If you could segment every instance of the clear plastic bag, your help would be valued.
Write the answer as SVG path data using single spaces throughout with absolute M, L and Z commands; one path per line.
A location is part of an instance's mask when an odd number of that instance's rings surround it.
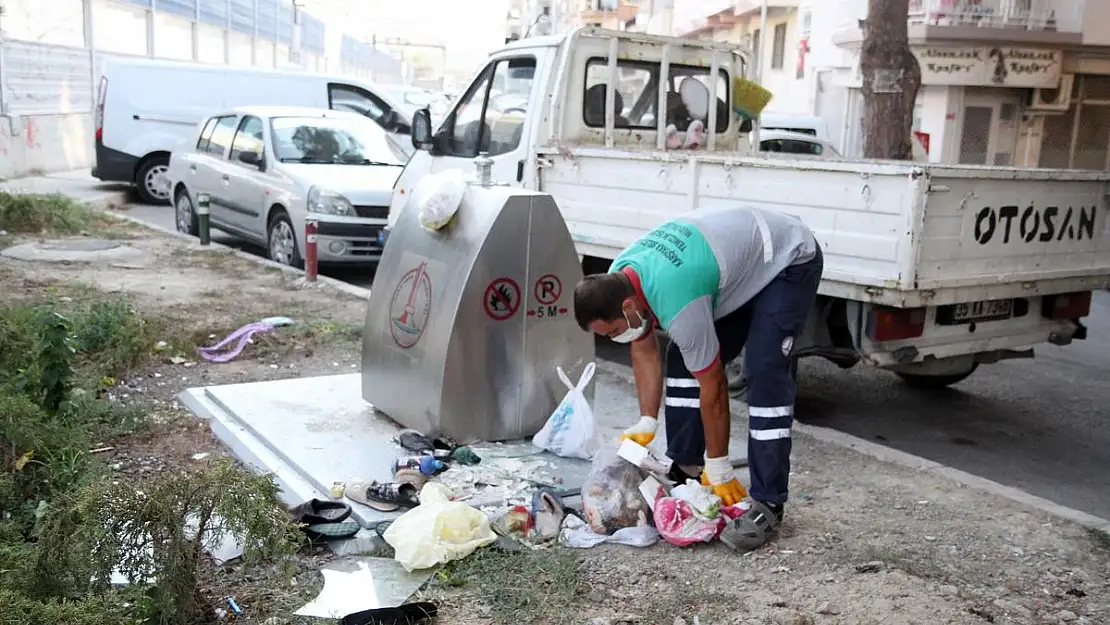
M 409 571 L 428 568 L 466 557 L 479 548 L 495 542 L 496 537 L 485 514 L 467 504 L 450 500 L 450 494 L 446 487 L 436 482 L 429 482 L 420 491 L 420 505 L 406 512 L 394 521 L 384 533 L 383 538 L 395 551 L 395 560 Z
M 423 227 L 430 230 L 438 230 L 448 224 L 457 212 L 467 189 L 467 178 L 461 170 L 446 170 L 423 178 L 414 189 L 413 198 L 419 209 L 418 220 Z
M 595 456 L 592 469 L 581 490 L 583 511 L 586 521 L 594 532 L 601 534 L 611 534 L 622 528 L 653 525 L 652 511 L 638 488 L 647 476 L 646 472 L 617 455 L 615 445 L 599 451 Z
M 569 390 L 540 431 L 532 438 L 532 444 L 562 457 L 590 459 L 594 456 L 598 446 L 596 422 L 592 409 L 584 394 L 584 390 L 593 378 L 597 365 L 593 361 L 585 366 L 577 384 L 572 384 L 562 367 L 556 367 L 558 377 Z

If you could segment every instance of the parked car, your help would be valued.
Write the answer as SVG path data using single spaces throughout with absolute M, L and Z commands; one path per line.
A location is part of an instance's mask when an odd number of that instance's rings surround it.
M 370 118 L 390 132 L 403 137 L 407 152 L 412 152 L 408 139 L 412 113 L 385 90 L 375 85 L 350 79 L 295 72 L 186 63 L 159 60 L 114 58 L 106 61 L 99 87 L 95 112 L 95 161 L 91 175 L 103 181 L 134 183 L 144 202 L 168 204 L 171 198 L 166 176 L 170 153 L 180 141 L 187 139 L 197 123 L 212 110 L 229 110 L 237 106 L 258 105 L 280 105 L 328 108 L 355 112 Z
M 825 121 L 821 117 L 801 115 L 763 114 L 760 118 L 760 151 L 770 151 L 822 155 L 828 158 L 843 158 L 830 141 Z M 928 154 L 923 142 L 915 135 L 912 139 L 912 160 L 916 162 L 928 162 Z
M 814 135 L 780 130 L 761 130 L 759 134 L 760 142 L 760 151 L 820 156 L 826 158 L 843 158 L 831 143 Z
M 306 218 L 312 215 L 318 222 L 318 258 L 320 262 L 363 263 L 379 259 L 385 242 L 380 233 L 387 220 L 393 185 L 408 159 L 397 140 L 373 122 L 358 114 L 324 109 L 289 107 L 241 107 L 207 117 L 195 130 L 191 139 L 172 151 L 168 171 L 174 201 L 177 230 L 192 235 L 198 234 L 197 194 L 208 193 L 211 226 L 244 240 L 266 246 L 269 258 L 284 265 L 302 266 L 304 255 Z

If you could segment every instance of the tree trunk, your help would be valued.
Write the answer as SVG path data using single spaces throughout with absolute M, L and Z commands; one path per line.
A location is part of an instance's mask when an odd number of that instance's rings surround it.
M 868 0 L 868 16 L 861 24 L 864 36 L 860 59 L 862 77 L 863 115 L 863 149 L 865 158 L 912 160 L 912 131 L 914 104 L 921 81 L 921 71 L 917 59 L 911 52 L 908 41 L 908 0 Z

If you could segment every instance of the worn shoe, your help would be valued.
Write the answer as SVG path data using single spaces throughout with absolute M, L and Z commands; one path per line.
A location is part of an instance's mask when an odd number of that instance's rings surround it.
M 729 522 L 720 534 L 720 540 L 734 550 L 741 552 L 748 552 L 762 547 L 775 535 L 783 519 L 783 506 L 779 504 L 769 504 L 753 500 L 752 506 L 739 517 Z
M 677 463 L 672 463 L 671 467 L 665 477 L 676 486 L 684 484 L 689 480 L 699 481 L 699 477 L 689 475 L 684 472 Z

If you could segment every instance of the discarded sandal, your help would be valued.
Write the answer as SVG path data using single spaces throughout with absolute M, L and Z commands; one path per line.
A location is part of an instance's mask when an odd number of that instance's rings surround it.
M 415 625 L 428 622 L 436 618 L 438 611 L 437 606 L 430 602 L 416 602 L 395 607 L 366 610 L 345 616 L 340 621 L 340 625 Z
M 417 498 L 420 489 L 410 483 L 378 483 L 374 482 L 353 487 L 349 486 L 346 493 L 348 498 L 383 512 L 395 511 L 401 508 L 413 508 L 420 504 Z
M 405 449 L 418 454 L 430 454 L 434 452 L 435 448 L 433 441 L 423 434 L 415 430 L 408 429 L 400 432 L 396 439 L 399 445 Z
M 351 514 L 352 510 L 348 504 L 342 502 L 323 500 L 314 498 L 289 509 L 294 521 L 310 525 L 342 522 Z
M 753 501 L 751 508 L 747 510 L 739 517 L 729 522 L 722 531 L 720 535 L 720 540 L 734 550 L 742 552 L 749 552 L 759 548 L 766 544 L 775 533 L 781 523 L 780 517 L 766 505 L 757 501 Z
M 358 522 L 350 521 L 338 523 L 325 523 L 313 524 L 303 527 L 304 532 L 312 542 L 321 542 L 330 540 L 350 538 L 356 535 L 362 527 Z
M 393 522 L 393 520 L 386 520 L 380 522 L 375 525 L 373 529 L 379 536 L 384 538 L 384 534 L 385 532 Z

